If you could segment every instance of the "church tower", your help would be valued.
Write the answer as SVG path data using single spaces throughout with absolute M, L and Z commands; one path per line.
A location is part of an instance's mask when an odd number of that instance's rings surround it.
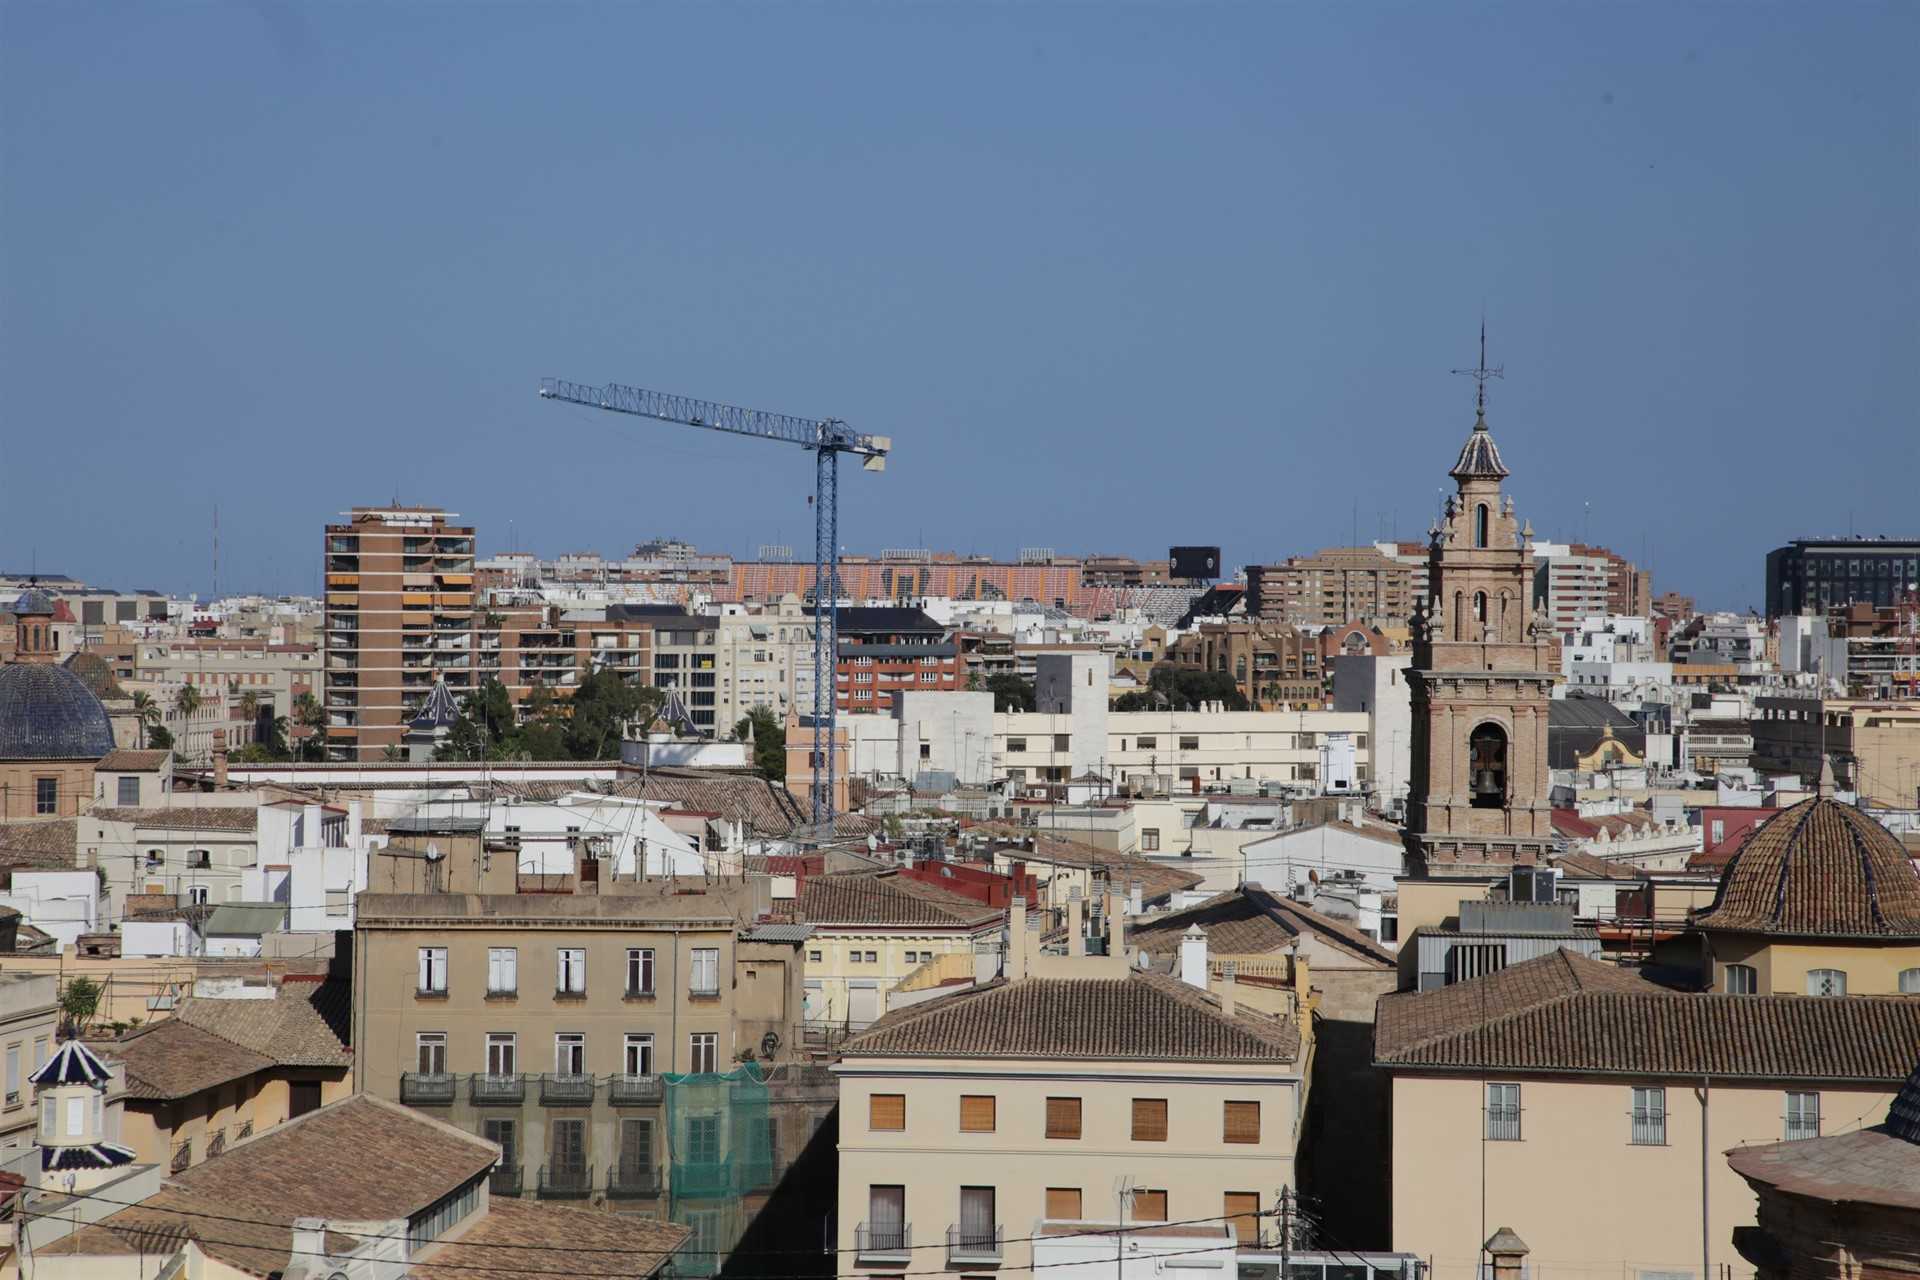
M 1413 658 L 1409 676 L 1412 719 L 1411 789 L 1405 837 L 1410 867 L 1416 875 L 1472 874 L 1543 861 L 1552 841 L 1548 757 L 1548 705 L 1554 678 L 1547 621 L 1534 602 L 1531 526 L 1520 527 L 1501 482 L 1509 475 L 1485 421 L 1485 381 L 1500 371 L 1486 368 L 1484 330 L 1480 368 L 1469 371 L 1478 382 L 1476 422 L 1450 473 L 1458 488 L 1429 533 L 1429 596 L 1417 606 L 1413 622 Z

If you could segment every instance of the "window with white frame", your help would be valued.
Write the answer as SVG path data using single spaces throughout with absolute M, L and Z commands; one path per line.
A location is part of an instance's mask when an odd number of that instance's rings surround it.
M 585 1054 L 585 1033 L 556 1033 L 555 1072 L 561 1075 L 582 1075 L 586 1073 Z
M 626 954 L 627 973 L 626 978 L 626 994 L 631 996 L 638 995 L 650 995 L 654 993 L 654 972 L 655 954 L 653 948 L 628 948 Z
M 1631 1091 L 1631 1118 L 1630 1141 L 1633 1145 L 1666 1145 L 1666 1091 L 1664 1087 L 1634 1087 Z
M 717 1033 L 709 1032 L 699 1032 L 690 1034 L 689 1041 L 690 1064 L 688 1069 L 694 1073 L 712 1073 L 718 1070 L 717 1051 Z
M 416 1069 L 422 1075 L 437 1075 L 446 1073 L 447 1053 L 447 1037 L 445 1032 L 421 1032 L 416 1034 Z
M 1727 964 L 1724 969 L 1725 992 L 1732 994 L 1755 994 L 1758 988 L 1757 977 L 1757 970 L 1754 966 L 1743 964 Z
M 632 1076 L 648 1076 L 654 1074 L 654 1036 L 650 1033 L 627 1033 L 624 1038 L 623 1053 L 623 1066 L 625 1074 Z
M 488 1033 L 486 1040 L 487 1064 L 487 1074 L 498 1076 L 513 1076 L 517 1070 L 517 1037 L 515 1033 Z
M 557 970 L 556 989 L 558 993 L 572 995 L 584 994 L 586 987 L 586 951 L 580 948 L 558 948 L 557 953 Z
M 694 948 L 691 954 L 692 963 L 689 987 L 690 994 L 701 995 L 713 995 L 719 992 L 718 969 L 719 952 L 717 948 Z
M 488 994 L 513 994 L 517 992 L 517 948 L 490 948 L 488 955 Z
M 1486 1085 L 1485 1098 L 1486 1117 L 1485 1124 L 1485 1137 L 1493 1141 L 1518 1141 L 1521 1137 L 1521 1112 L 1520 1089 L 1519 1084 L 1491 1083 Z
M 1920 994 L 1920 967 L 1903 969 L 1898 976 L 1898 990 L 1903 994 Z
M 1800 1092 L 1788 1091 L 1785 1096 L 1784 1138 L 1789 1141 L 1815 1138 L 1820 1135 L 1820 1095 L 1816 1092 Z
M 1834 969 L 1815 969 L 1807 971 L 1807 995 L 1819 997 L 1831 997 L 1844 996 L 1847 992 L 1847 975 L 1845 971 Z
M 447 990 L 447 950 L 443 947 L 421 947 L 417 953 L 417 990 L 421 993 L 444 994 Z

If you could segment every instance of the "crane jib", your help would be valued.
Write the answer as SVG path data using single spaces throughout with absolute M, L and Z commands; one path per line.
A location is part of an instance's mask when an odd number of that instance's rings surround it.
M 840 419 L 815 419 L 752 409 L 614 383 L 595 385 L 556 379 L 542 379 L 540 390 L 541 397 L 617 412 L 710 429 L 791 443 L 811 449 L 825 448 L 870 457 L 885 457 L 891 441 L 850 430 Z

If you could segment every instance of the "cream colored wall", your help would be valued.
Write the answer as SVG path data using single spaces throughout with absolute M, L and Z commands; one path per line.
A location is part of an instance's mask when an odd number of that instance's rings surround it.
M 804 980 L 819 987 L 809 989 L 808 1020 L 840 1024 L 848 1018 L 850 1003 L 849 989 L 854 980 L 876 982 L 879 994 L 875 1005 L 880 1013 L 886 1012 L 886 994 L 921 965 L 921 960 L 908 961 L 905 954 L 932 951 L 938 959 L 953 955 L 972 956 L 975 931 L 952 930 L 892 931 L 842 929 L 819 925 L 804 946 Z M 876 963 L 848 959 L 854 953 L 877 952 Z
M 1726 965 L 1740 963 L 1752 965 L 1757 971 L 1757 989 L 1764 994 L 1808 995 L 1807 974 L 1812 969 L 1838 969 L 1847 973 L 1847 995 L 1901 994 L 1899 980 L 1901 972 L 1920 968 L 1920 945 L 1894 946 L 1770 943 L 1766 938 L 1718 935 L 1713 938 L 1714 990 L 1726 991 Z
M 873 1185 L 904 1185 L 913 1245 L 944 1245 L 946 1230 L 958 1222 L 961 1186 L 992 1186 L 1006 1247 L 1002 1267 L 1031 1267 L 1031 1247 L 1023 1242 L 1043 1214 L 1047 1187 L 1078 1187 L 1085 1217 L 1113 1221 L 1115 1179 L 1130 1176 L 1137 1188 L 1167 1190 L 1169 1221 L 1223 1215 L 1226 1192 L 1258 1192 L 1266 1206 L 1280 1186 L 1293 1186 L 1297 1136 L 1296 1079 L 1270 1066 L 1233 1064 L 1056 1063 L 1008 1060 L 844 1061 L 841 1066 L 839 1225 L 840 1275 L 851 1276 L 900 1271 L 902 1267 L 861 1265 L 853 1253 L 856 1227 L 869 1218 L 868 1190 Z M 1223 1104 L 1230 1099 L 1261 1102 L 1260 1143 L 1243 1145 L 1222 1143 Z M 1168 1141 L 1133 1142 L 1130 1105 L 1135 1097 L 1168 1099 Z M 1082 1097 L 1082 1138 L 1075 1140 L 1045 1138 L 1045 1109 L 1048 1096 Z M 959 1100 L 962 1094 L 992 1094 L 997 1098 L 995 1133 L 960 1133 Z M 895 1133 L 869 1130 L 869 1100 L 876 1092 L 905 1094 L 906 1128 Z M 909 1270 L 939 1269 L 945 1262 L 941 1249 L 916 1249 Z
M 1429 1077 L 1402 1073 L 1392 1082 L 1392 1247 L 1433 1257 L 1432 1280 L 1473 1280 L 1479 1244 L 1498 1227 L 1511 1227 L 1532 1249 L 1528 1262 L 1539 1272 L 1635 1280 L 1638 1271 L 1700 1272 L 1702 1135 L 1697 1081 Z M 1725 1162 L 1724 1152 L 1737 1145 L 1780 1141 L 1784 1135 L 1785 1090 L 1777 1086 L 1713 1084 L 1704 1156 L 1708 1183 L 1707 1236 L 1712 1267 L 1731 1266 L 1739 1276 L 1752 1271 L 1731 1245 L 1734 1228 L 1755 1223 L 1755 1196 Z M 1879 1121 L 1893 1093 L 1853 1088 L 1820 1090 L 1822 1131 L 1833 1134 Z M 1482 1141 L 1484 1083 L 1504 1079 L 1521 1084 L 1522 1141 Z M 1630 1144 L 1631 1086 L 1664 1083 L 1668 1113 L 1666 1146 Z
M 196 975 L 232 972 L 235 964 L 202 963 L 187 959 L 127 957 L 103 958 L 63 954 L 12 955 L 4 957 L 4 972 L 56 975 L 64 982 L 83 975 L 103 985 L 95 1022 L 134 1021 L 150 1022 L 170 1016 L 166 1010 L 149 1009 L 149 998 L 179 991 L 190 991 Z
M 1450 917 L 1457 917 L 1461 901 L 1484 901 L 1493 886 L 1493 881 L 1438 880 L 1401 878 L 1396 881 L 1399 905 L 1399 928 L 1403 946 L 1415 929 L 1422 927 L 1437 928 Z
M 0 1095 L 0 1150 L 31 1145 L 37 1119 L 34 1105 L 36 1088 L 26 1079 L 36 1069 L 36 1041 L 41 1043 L 48 1058 L 57 1048 L 56 1036 L 58 1009 L 53 1000 L 56 984 L 45 981 L 14 981 L 0 988 L 9 1007 L 0 1013 L 0 1064 L 7 1049 L 17 1048 L 19 1059 L 19 1082 L 17 1091 L 10 1099 Z

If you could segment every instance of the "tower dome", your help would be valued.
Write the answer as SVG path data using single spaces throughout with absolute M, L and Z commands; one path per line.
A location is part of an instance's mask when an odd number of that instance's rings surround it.
M 1885 827 L 1856 807 L 1821 795 L 1790 807 L 1756 828 L 1727 865 L 1712 903 L 1695 914 L 1694 923 L 1701 928 L 1783 936 L 1888 939 L 1920 938 L 1920 880 L 1904 847 Z
M 98 760 L 116 748 L 111 720 L 102 702 L 74 672 L 62 665 L 24 662 L 0 665 L 0 760 Z

